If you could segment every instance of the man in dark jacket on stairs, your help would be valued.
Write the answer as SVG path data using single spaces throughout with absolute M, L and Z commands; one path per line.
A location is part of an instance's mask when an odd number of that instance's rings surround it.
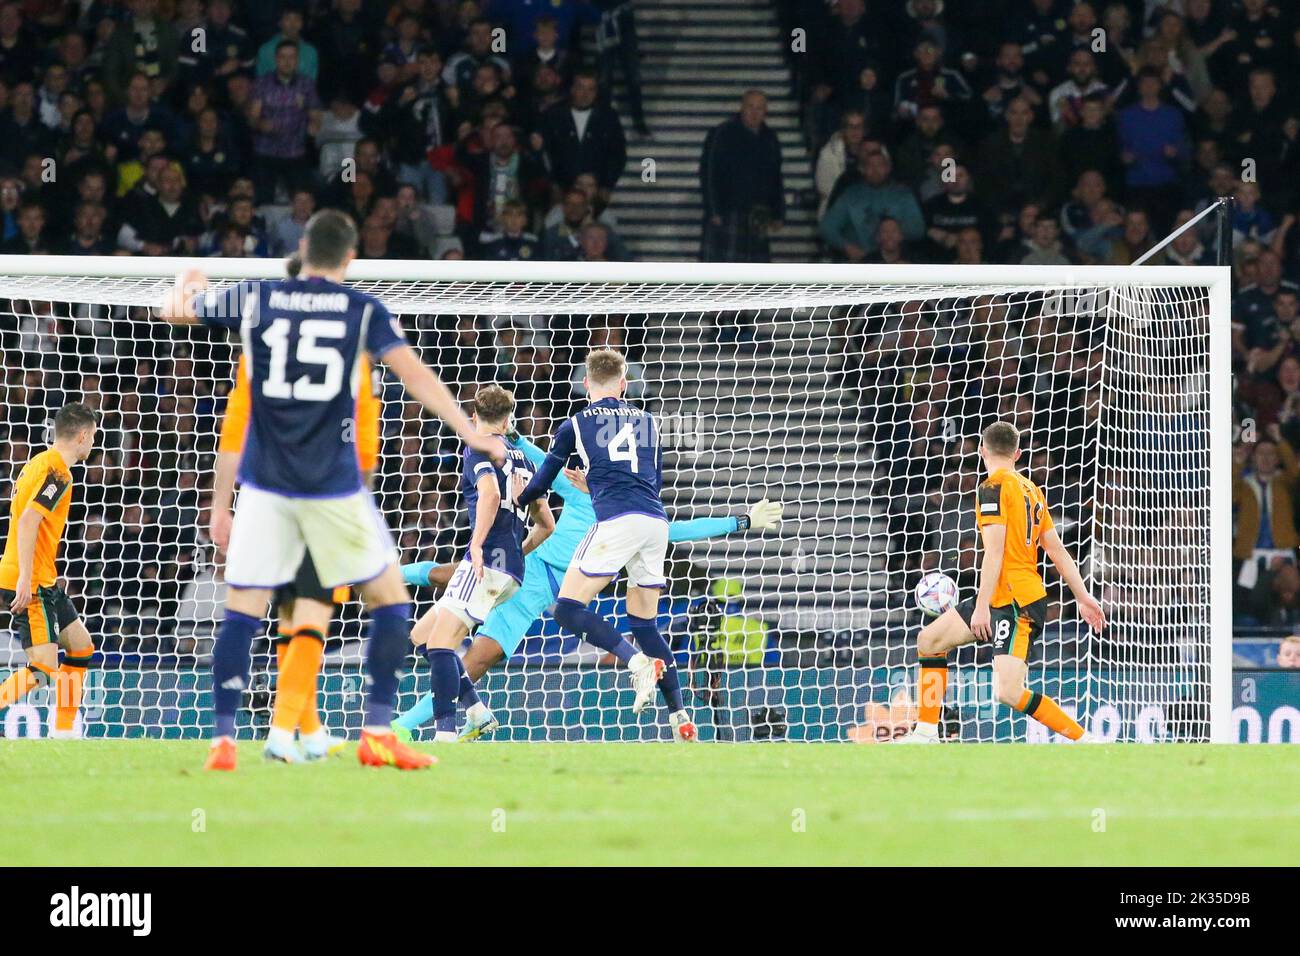
M 533 148 L 544 151 L 553 181 L 562 190 L 569 188 L 580 173 L 587 172 L 595 175 L 601 200 L 606 203 L 626 164 L 626 138 L 619 118 L 612 108 L 598 103 L 598 85 L 595 75 L 589 71 L 580 71 L 574 76 L 569 102 L 553 107 L 543 115 L 540 132 L 533 137 Z M 562 192 L 553 198 L 558 200 Z
M 785 211 L 781 147 L 775 132 L 766 125 L 767 98 L 760 90 L 749 90 L 744 94 L 739 114 L 715 127 L 706 139 L 701 159 L 700 174 L 704 212 L 701 261 L 770 262 L 769 236 L 781 227 Z

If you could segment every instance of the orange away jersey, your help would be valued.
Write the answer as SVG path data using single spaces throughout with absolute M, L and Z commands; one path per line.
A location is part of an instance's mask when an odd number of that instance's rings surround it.
M 32 583 L 34 588 L 54 586 L 57 579 L 55 563 L 71 502 L 72 474 L 61 456 L 54 448 L 49 448 L 30 459 L 17 477 L 10 506 L 10 523 L 3 556 L 0 560 L 0 589 L 15 590 L 19 572 L 18 535 L 19 519 L 28 507 L 34 508 L 44 516 L 38 531 L 34 553 Z
M 1011 469 L 1001 469 L 988 477 L 979 487 L 976 494 L 976 522 L 979 529 L 992 525 L 1006 525 L 1005 551 L 1000 576 L 991 600 L 991 607 L 1001 607 L 1013 602 L 1022 607 L 1046 596 L 1045 586 L 1039 568 L 1039 549 L 1042 532 L 1054 527 L 1042 490 L 1026 477 Z
M 369 360 L 361 358 L 362 385 L 357 400 L 356 425 L 356 440 L 359 465 L 362 472 L 371 472 L 377 467 L 379 450 L 379 418 L 381 403 Z M 218 451 L 237 453 L 242 451 L 251 412 L 251 397 L 245 357 L 241 354 L 236 372 L 235 386 L 228 397 L 218 447 Z

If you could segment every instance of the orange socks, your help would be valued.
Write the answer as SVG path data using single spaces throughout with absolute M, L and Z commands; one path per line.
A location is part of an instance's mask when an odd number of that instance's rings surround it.
M 1083 728 L 1063 711 L 1052 699 L 1042 694 L 1025 690 L 1015 709 L 1038 721 L 1053 731 L 1061 734 L 1071 740 L 1079 740 L 1083 735 Z
M 277 646 L 280 665 L 272 722 L 272 726 L 292 733 L 300 724 L 304 734 L 313 733 L 321 727 L 316 710 L 316 685 L 324 650 L 324 637 L 318 629 L 300 628 L 287 645 L 282 643 Z M 281 657 L 280 648 L 287 648 Z
M 920 666 L 920 673 L 918 685 L 918 710 L 917 719 L 919 723 L 937 725 L 940 719 L 943 702 L 946 692 L 948 669 L 946 657 L 920 657 L 918 662 Z
M 94 645 L 76 654 L 66 653 L 55 678 L 56 707 L 55 728 L 60 731 L 72 731 L 82 700 L 85 675 L 94 653 Z
M 39 686 L 37 672 L 44 673 L 47 678 L 52 678 L 52 673 L 42 665 L 33 662 L 12 672 L 6 680 L 0 686 L 0 710 L 4 710 L 16 703 L 24 697 L 32 690 Z

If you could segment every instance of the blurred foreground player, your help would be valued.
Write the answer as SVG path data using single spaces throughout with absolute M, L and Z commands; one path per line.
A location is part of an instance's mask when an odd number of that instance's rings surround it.
M 349 216 L 327 209 L 309 219 L 300 246 L 301 276 L 272 282 L 239 282 L 221 291 L 207 291 L 207 278 L 196 269 L 180 276 L 163 310 L 164 320 L 184 324 L 202 323 L 239 331 L 246 359 L 252 411 L 238 474 L 242 489 L 230 532 L 226 576 L 229 589 L 226 612 L 213 649 L 214 741 L 205 767 L 232 771 L 237 760 L 234 739 L 236 712 L 249 679 L 250 649 L 275 588 L 291 582 L 309 554 L 324 588 L 357 583 L 372 617 L 366 664 L 368 691 L 359 760 L 364 764 L 415 770 L 435 761 L 399 742 L 389 726 L 409 636 L 409 597 L 399 572 L 392 538 L 361 478 L 353 425 L 364 357 L 386 363 L 416 399 L 450 426 L 470 446 L 500 458 L 500 443 L 478 435 L 448 390 L 407 344 L 401 327 L 379 300 L 342 284 L 346 271 L 356 254 L 357 230 Z

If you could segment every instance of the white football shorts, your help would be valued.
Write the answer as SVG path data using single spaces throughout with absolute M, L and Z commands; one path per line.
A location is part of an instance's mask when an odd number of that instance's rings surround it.
M 508 573 L 485 566 L 482 579 L 475 579 L 471 562 L 463 559 L 453 574 L 445 591 L 436 603 L 437 608 L 446 609 L 458 618 L 473 632 L 487 617 L 490 611 L 510 598 L 519 589 L 519 582 Z
M 598 522 L 590 529 L 575 553 L 573 563 L 587 576 L 613 576 L 626 569 L 628 584 L 649 588 L 666 587 L 665 564 L 668 542 L 668 521 L 662 518 L 633 513 Z
M 362 582 L 375 578 L 398 557 L 391 535 L 368 490 L 362 489 L 348 496 L 324 498 L 296 498 L 245 485 L 241 489 L 236 506 L 227 556 L 226 582 L 234 588 L 274 588 L 293 580 L 306 552 L 310 553 L 322 587 L 329 588 Z

